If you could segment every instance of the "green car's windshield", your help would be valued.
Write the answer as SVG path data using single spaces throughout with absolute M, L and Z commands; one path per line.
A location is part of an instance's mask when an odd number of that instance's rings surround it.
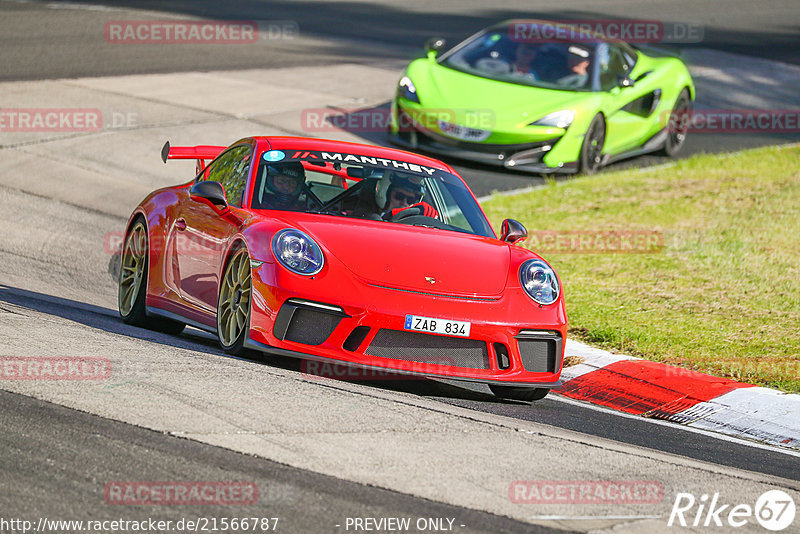
M 424 226 L 494 237 L 492 229 L 468 188 L 457 176 L 440 170 L 406 162 L 360 155 L 296 150 L 271 150 L 261 154 L 255 176 L 250 208 L 303 212 Z
M 600 91 L 603 72 L 609 68 L 607 43 L 576 43 L 562 41 L 536 42 L 525 40 L 513 39 L 508 27 L 488 29 L 463 43 L 441 57 L 440 64 L 458 70 L 490 79 L 524 85 L 553 89 L 580 91 Z

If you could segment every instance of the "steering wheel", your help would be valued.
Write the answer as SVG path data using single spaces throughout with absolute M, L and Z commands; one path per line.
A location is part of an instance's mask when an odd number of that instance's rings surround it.
M 405 209 L 392 216 L 388 219 L 392 222 L 398 222 L 411 217 L 420 216 L 416 209 Z
M 511 72 L 511 65 L 503 59 L 489 57 L 485 57 L 476 61 L 475 68 L 488 74 L 501 75 L 507 74 Z

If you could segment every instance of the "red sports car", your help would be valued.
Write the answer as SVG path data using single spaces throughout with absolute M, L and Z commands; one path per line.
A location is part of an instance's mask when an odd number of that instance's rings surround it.
M 337 141 L 291 137 L 250 137 L 228 146 L 163 147 L 162 159 L 197 159 L 197 175 L 187 183 L 154 191 L 133 211 L 125 231 L 119 283 L 119 313 L 127 323 L 178 333 L 188 324 L 216 334 L 224 351 L 235 354 L 247 349 L 363 368 L 486 383 L 499 397 L 528 401 L 540 399 L 559 383 L 567 325 L 561 284 L 554 270 L 536 254 L 513 244 L 525 238 L 527 230 L 515 220 L 505 220 L 499 240 L 469 188 L 449 166 L 437 160 L 397 150 Z

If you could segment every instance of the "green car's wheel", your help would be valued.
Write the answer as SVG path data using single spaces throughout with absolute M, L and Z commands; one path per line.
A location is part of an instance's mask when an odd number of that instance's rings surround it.
M 244 343 L 249 331 L 252 285 L 250 260 L 247 250 L 239 247 L 230 257 L 220 284 L 220 289 L 217 313 L 217 327 L 220 344 L 224 351 L 230 354 L 240 354 L 243 350 Z
M 684 146 L 690 123 L 691 101 L 687 90 L 683 89 L 679 95 L 673 108 L 668 124 L 668 135 L 663 150 L 663 154 L 670 157 L 675 156 Z
M 129 324 L 176 335 L 183 331 L 185 324 L 170 319 L 159 317 L 148 317 L 145 310 L 146 304 L 146 293 L 149 263 L 148 244 L 148 234 L 143 218 L 137 218 L 126 237 L 122 251 L 118 290 L 118 309 L 123 321 Z
M 601 167 L 602 161 L 602 154 L 605 138 L 606 126 L 602 115 L 598 114 L 593 119 L 589 126 L 585 135 L 580 154 L 580 166 L 579 171 L 585 174 L 593 174 Z
M 536 388 L 513 386 L 506 386 L 490 384 L 489 387 L 493 394 L 500 398 L 512 400 L 516 400 L 526 402 L 531 402 L 543 399 L 548 394 L 550 390 L 549 388 Z

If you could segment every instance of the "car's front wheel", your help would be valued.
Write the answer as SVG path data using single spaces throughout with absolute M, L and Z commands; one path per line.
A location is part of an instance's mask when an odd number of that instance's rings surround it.
M 664 156 L 673 157 L 684 147 L 690 124 L 691 100 L 687 90 L 683 89 L 677 98 L 667 126 L 667 138 L 663 150 Z
M 223 350 L 227 353 L 236 355 L 241 353 L 244 349 L 244 344 L 249 332 L 252 284 L 250 259 L 246 248 L 242 247 L 234 251 L 229 258 L 220 286 L 217 314 L 217 328 L 219 340 Z
M 601 167 L 603 156 L 602 152 L 605 140 L 606 130 L 605 120 L 601 114 L 597 114 L 593 119 L 586 132 L 581 149 L 580 156 L 580 167 L 579 171 L 585 174 L 593 174 Z
M 495 396 L 505 399 L 527 402 L 531 402 L 543 399 L 548 394 L 550 390 L 549 388 L 536 388 L 516 386 L 506 386 L 490 384 L 489 387 Z

